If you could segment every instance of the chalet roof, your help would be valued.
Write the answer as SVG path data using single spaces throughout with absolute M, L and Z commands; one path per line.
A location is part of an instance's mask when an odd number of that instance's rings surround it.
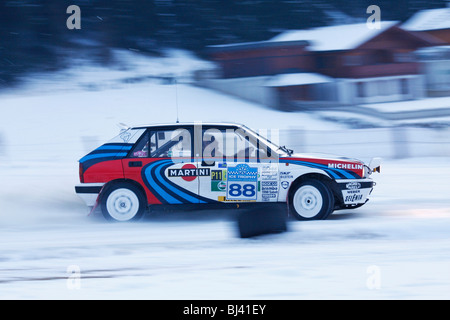
M 225 52 L 240 51 L 249 49 L 270 48 L 272 47 L 277 48 L 281 46 L 290 47 L 299 46 L 304 47 L 308 45 L 308 42 L 300 40 L 301 41 L 282 41 L 278 42 L 266 41 L 251 42 L 239 43 L 223 44 L 215 45 L 211 45 L 207 47 L 207 52 Z
M 332 26 L 320 27 L 312 29 L 298 30 L 292 30 L 284 32 L 269 41 L 275 42 L 300 41 L 302 40 L 307 41 L 311 44 L 308 49 L 312 51 L 330 51 L 349 50 L 354 49 L 365 43 L 376 36 L 382 33 L 388 29 L 398 24 L 396 21 L 382 21 L 380 24 L 380 29 L 370 29 L 366 23 L 352 24 Z
M 415 14 L 401 26 L 404 29 L 410 31 L 425 31 L 429 30 L 450 29 L 450 7 L 445 8 L 433 9 L 419 11 Z

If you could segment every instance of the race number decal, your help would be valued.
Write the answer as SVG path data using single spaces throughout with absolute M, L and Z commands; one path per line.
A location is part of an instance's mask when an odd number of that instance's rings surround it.
M 256 200 L 257 196 L 258 169 L 259 168 L 253 168 L 246 164 L 240 164 L 235 167 L 229 167 L 227 171 L 227 191 L 226 200 Z

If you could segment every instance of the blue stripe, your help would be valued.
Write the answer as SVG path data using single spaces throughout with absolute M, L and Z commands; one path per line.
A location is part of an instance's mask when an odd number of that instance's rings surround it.
M 206 202 L 189 194 L 185 193 L 181 187 L 179 188 L 170 184 L 163 175 L 161 172 L 167 168 L 160 168 L 168 164 L 171 165 L 175 164 L 170 160 L 162 160 L 152 164 L 148 166 L 145 170 L 145 176 L 148 182 L 155 191 L 166 201 L 170 204 L 182 204 L 182 202 L 175 198 L 157 184 L 157 183 L 151 176 L 151 170 L 155 169 L 155 178 L 166 188 L 172 192 L 179 196 L 185 200 L 189 203 L 206 203 Z
M 345 170 L 341 169 L 334 169 L 329 168 L 325 165 L 307 162 L 295 160 L 286 160 L 282 159 L 279 161 L 284 162 L 286 162 L 306 166 L 323 170 L 332 176 L 333 176 L 333 178 L 337 179 L 341 178 L 336 174 L 336 172 L 341 174 L 345 177 L 349 179 L 354 179 L 356 178 Z
M 131 150 L 132 146 L 124 146 L 126 145 L 121 146 L 107 145 L 103 145 L 96 149 L 97 150 L 116 150 L 120 151 Z
M 145 171 L 145 175 L 148 181 L 152 188 L 154 188 L 157 193 L 162 197 L 170 204 L 182 204 L 182 202 L 176 199 L 169 194 L 164 190 L 152 179 L 151 174 L 151 170 L 152 170 L 154 166 L 161 166 L 167 163 L 167 161 L 160 161 L 162 162 L 157 162 L 147 167 Z M 159 170 L 161 168 L 157 167 L 155 171 Z
M 191 203 L 204 203 L 204 202 L 192 196 L 185 193 L 180 189 L 176 188 L 171 185 L 167 183 L 164 182 L 166 182 L 164 178 L 161 175 L 161 171 L 159 167 L 156 171 L 156 175 L 160 182 L 162 182 L 166 188 L 178 195 L 180 196 L 185 200 Z
M 83 162 L 93 159 L 97 158 L 110 157 L 114 157 L 112 158 L 119 157 L 124 157 L 128 154 L 126 153 L 98 153 L 100 154 L 95 154 L 87 155 L 82 158 L 78 161 Z

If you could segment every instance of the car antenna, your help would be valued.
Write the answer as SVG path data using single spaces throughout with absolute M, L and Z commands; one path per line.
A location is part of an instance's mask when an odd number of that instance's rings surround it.
M 179 119 L 178 104 L 178 97 L 177 80 L 175 76 L 174 80 L 175 84 L 175 89 L 176 93 L 175 98 L 176 96 L 176 123 L 179 123 Z

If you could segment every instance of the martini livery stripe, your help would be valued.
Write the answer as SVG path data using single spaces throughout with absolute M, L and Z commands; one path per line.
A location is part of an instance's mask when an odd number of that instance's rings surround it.
M 198 195 L 175 184 L 165 176 L 165 170 L 169 167 L 168 171 L 178 169 L 169 169 L 175 163 L 170 160 L 162 160 L 153 162 L 146 166 L 142 171 L 142 178 L 147 187 L 162 204 L 183 204 L 215 202 L 216 201 L 205 198 Z
M 322 170 L 329 174 L 329 175 L 335 179 L 359 179 L 360 177 L 355 172 L 337 168 L 331 168 L 327 165 L 317 163 L 298 160 L 284 159 L 280 159 L 281 164 L 282 163 L 287 163 L 305 166 Z
M 88 154 L 78 161 L 83 165 L 83 169 L 86 170 L 90 167 L 100 162 L 119 159 L 127 156 L 128 152 L 132 149 L 132 144 L 122 143 L 111 143 L 109 144 L 105 144 L 99 147 Z

